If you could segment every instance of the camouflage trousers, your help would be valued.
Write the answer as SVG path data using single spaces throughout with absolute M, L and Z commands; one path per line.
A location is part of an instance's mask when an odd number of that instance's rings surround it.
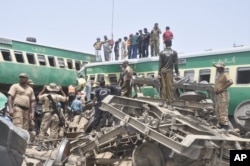
M 54 139 L 58 139 L 59 131 L 59 119 L 57 115 L 58 114 L 53 114 L 53 116 L 51 112 L 46 112 L 43 114 L 42 123 L 41 121 L 41 126 L 39 135 L 39 139 L 43 139 L 47 137 L 47 132 L 50 127 L 50 131 L 49 138 Z
M 161 97 L 168 100 L 168 101 L 172 101 L 174 99 L 173 88 L 173 76 L 172 72 L 166 72 L 168 73 L 163 73 L 159 74 L 161 75 Z
M 229 99 L 230 97 L 228 92 L 227 91 L 223 91 L 222 93 L 215 96 L 216 105 L 215 106 L 215 111 L 218 122 L 219 123 L 224 125 L 228 125 L 228 111 Z
M 24 110 L 19 107 L 14 107 L 13 110 L 14 114 L 13 112 L 13 118 L 12 116 L 13 122 L 13 124 L 18 127 L 22 128 L 28 131 L 29 127 L 29 112 L 28 110 Z
M 155 40 L 151 40 L 151 56 L 158 56 L 159 52 L 160 42 L 159 44 L 159 39 L 153 39 Z
M 128 80 L 124 81 L 124 82 L 122 86 L 122 92 L 121 96 L 130 97 L 132 97 L 132 89 L 131 80 Z

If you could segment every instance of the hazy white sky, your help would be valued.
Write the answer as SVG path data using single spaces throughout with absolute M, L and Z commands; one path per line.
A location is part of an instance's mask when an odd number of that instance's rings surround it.
M 160 30 L 164 31 L 166 26 L 169 26 L 174 34 L 173 47 L 176 51 L 186 53 L 206 50 L 207 49 L 216 49 L 232 47 L 234 42 L 237 45 L 250 45 L 250 0 L 153 0 L 114 0 L 114 21 L 113 27 L 114 41 L 146 27 L 150 32 L 155 22 L 159 23 Z M 28 37 L 32 36 L 37 38 L 37 43 L 50 46 L 90 53 L 94 53 L 93 44 L 99 36 L 102 40 L 104 35 L 111 37 L 112 23 L 112 0 L 42 0 L 38 1 L 32 0 L 2 0 L 1 5 L 1 20 L 0 37 L 23 41 Z M 161 50 L 163 45 L 161 43 Z

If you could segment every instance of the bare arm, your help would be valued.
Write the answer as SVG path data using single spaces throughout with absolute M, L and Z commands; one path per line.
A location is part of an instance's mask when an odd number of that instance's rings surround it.
M 60 91 L 62 95 L 62 96 L 66 97 L 66 95 L 62 89 L 61 87 Z
M 35 100 L 31 101 L 31 106 L 30 119 L 33 119 L 34 118 L 35 110 L 35 101 L 33 101 Z
M 44 86 L 42 90 L 43 91 L 39 91 L 41 92 L 37 95 L 40 96 L 46 91 L 46 86 Z
M 8 101 L 9 113 L 12 117 L 13 114 L 13 98 L 10 94 L 8 97 Z

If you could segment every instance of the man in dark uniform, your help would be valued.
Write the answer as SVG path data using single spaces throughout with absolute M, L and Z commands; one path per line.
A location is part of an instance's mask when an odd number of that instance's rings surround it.
M 144 32 L 143 45 L 142 57 L 148 57 L 149 53 L 148 49 L 150 42 L 150 34 L 147 29 L 148 28 L 144 28 Z
M 178 76 L 179 75 L 178 66 L 178 55 L 176 51 L 172 50 L 171 46 L 169 43 L 165 43 L 166 48 L 162 51 L 160 52 L 159 57 L 159 63 L 158 78 L 160 79 L 161 83 L 161 97 L 168 100 L 168 102 L 170 102 L 174 99 L 173 88 L 173 68 L 175 68 L 175 72 Z
M 117 83 L 116 79 L 111 79 L 111 85 L 107 86 L 108 89 L 110 89 L 110 94 L 113 95 L 117 96 L 121 96 L 121 86 L 117 85 Z
M 94 120 L 92 124 L 86 129 L 86 133 L 90 132 L 92 130 L 97 129 L 95 128 L 99 127 L 101 128 L 105 126 L 107 117 L 108 117 L 108 113 L 101 110 L 100 109 L 102 103 L 101 103 L 104 98 L 109 95 L 110 95 L 110 91 L 109 89 L 105 87 L 105 81 L 103 80 L 101 81 L 100 82 L 100 87 L 95 90 L 95 96 L 93 100 L 93 104 L 95 108 Z
M 120 48 L 119 47 L 120 43 L 122 40 L 120 37 L 115 43 L 114 50 L 115 56 L 115 60 L 119 60 L 119 58 L 120 54 L 119 56 Z

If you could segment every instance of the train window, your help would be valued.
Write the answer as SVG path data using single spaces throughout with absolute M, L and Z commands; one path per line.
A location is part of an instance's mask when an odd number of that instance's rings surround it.
M 152 78 L 153 80 L 154 76 L 154 73 L 147 73 L 147 78 Z M 144 79 L 144 74 L 143 77 Z M 140 75 L 141 75 L 141 74 L 140 73 Z
M 90 80 L 94 80 L 93 81 L 95 80 L 95 75 L 90 75 Z
M 144 78 L 145 77 L 143 73 L 137 73 L 136 77 L 140 78 Z M 151 76 L 147 76 L 150 78 L 151 78 Z
M 191 80 L 189 81 L 194 81 L 194 70 L 188 70 L 184 71 L 184 77 L 187 77 Z
M 65 66 L 64 59 L 62 58 L 57 58 L 58 62 L 60 68 L 64 68 Z
M 36 64 L 34 56 L 34 54 L 30 53 L 26 53 L 26 54 L 28 61 L 29 64 Z
M 68 59 L 67 60 L 67 64 L 69 69 L 73 69 L 72 60 Z
M 237 84 L 248 84 L 250 83 L 250 79 L 249 74 L 250 76 L 250 67 L 240 67 L 238 68 L 237 69 Z
M 2 55 L 4 60 L 7 61 L 12 61 L 11 54 L 10 56 L 10 51 L 8 50 L 1 50 Z
M 40 65 L 45 66 L 46 65 L 45 56 L 43 55 L 38 55 L 38 60 Z
M 15 57 L 17 62 L 22 63 L 24 63 L 23 54 L 20 52 L 14 52 Z
M 55 58 L 50 56 L 48 58 L 50 66 L 56 67 L 55 66 Z
M 116 74 L 110 74 L 108 75 L 109 81 L 110 83 L 114 81 L 117 82 L 117 78 Z
M 199 77 L 199 82 L 203 81 L 207 81 L 209 83 L 210 82 L 210 78 L 211 70 L 209 69 L 204 69 L 200 70 L 199 74 L 200 72 Z
M 80 61 L 75 61 L 75 68 L 76 70 L 80 70 Z
M 97 82 L 99 82 L 103 80 L 104 80 L 104 74 L 98 74 L 97 77 Z

